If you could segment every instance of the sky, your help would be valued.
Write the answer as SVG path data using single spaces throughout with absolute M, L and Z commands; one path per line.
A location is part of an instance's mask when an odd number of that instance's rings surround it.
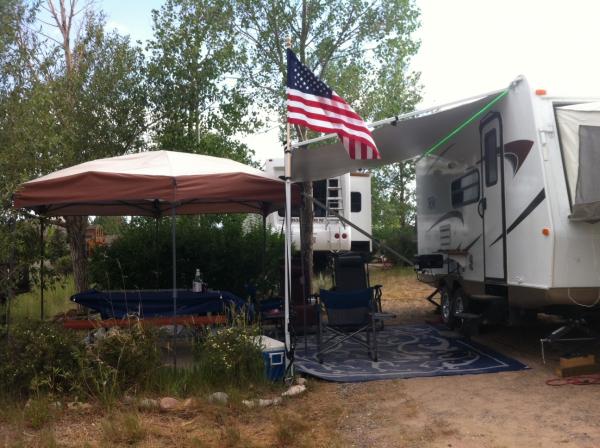
M 600 97 L 600 60 L 598 48 L 600 41 L 600 27 L 596 24 L 600 13 L 600 2 L 594 0 L 441 0 L 415 0 L 421 11 L 421 27 L 414 37 L 421 41 L 420 51 L 412 60 L 411 69 L 420 72 L 423 89 L 423 98 L 417 109 L 440 105 L 506 87 L 516 76 L 525 75 L 532 88 L 545 88 L 550 96 L 571 96 Z M 163 0 L 99 0 L 98 5 L 107 14 L 107 28 L 114 28 L 136 40 L 144 41 L 152 35 L 150 10 L 160 8 Z M 278 140 L 278 133 L 275 129 L 242 138 L 255 152 L 258 160 L 282 156 L 283 152 Z

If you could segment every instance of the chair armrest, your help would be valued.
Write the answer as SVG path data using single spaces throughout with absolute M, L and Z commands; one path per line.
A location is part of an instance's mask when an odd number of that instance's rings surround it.
M 383 288 L 383 285 L 379 284 L 375 285 L 373 285 L 372 288 L 375 289 L 379 289 Z
M 319 299 L 319 294 L 317 293 L 316 293 L 308 295 L 305 299 L 305 304 L 309 304 L 310 305 L 315 304 L 319 304 L 320 300 Z

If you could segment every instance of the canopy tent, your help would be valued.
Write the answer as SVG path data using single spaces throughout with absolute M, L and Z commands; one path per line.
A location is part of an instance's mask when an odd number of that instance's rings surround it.
M 292 155 L 291 174 L 293 181 L 301 181 L 318 180 L 364 169 L 373 168 L 396 162 L 404 161 L 424 154 L 435 149 L 438 144 L 443 144 L 444 139 L 479 112 L 486 109 L 488 105 L 501 97 L 506 90 L 499 90 L 454 103 L 397 116 L 371 124 L 373 137 L 378 147 L 381 156 L 380 160 L 351 160 L 343 146 L 335 134 L 306 141 L 295 144 Z M 320 144 L 319 148 L 312 148 L 311 145 Z M 329 142 L 332 137 L 337 140 Z
M 165 151 L 147 152 L 91 161 L 55 172 L 20 185 L 14 195 L 14 207 L 32 210 L 41 216 L 123 215 L 160 217 L 166 215 L 172 216 L 172 246 L 173 276 L 172 280 L 173 318 L 175 322 L 177 311 L 176 258 L 175 247 L 175 215 L 180 214 L 225 213 L 259 213 L 265 215 L 284 206 L 286 202 L 285 183 L 259 170 L 231 160 L 203 155 Z M 290 200 L 298 205 L 300 201 L 299 189 L 294 188 Z
M 257 169 L 232 160 L 203 155 L 166 151 L 153 151 L 91 161 L 57 171 L 25 183 L 19 186 L 14 197 L 14 207 L 27 208 L 43 216 L 123 215 L 160 217 L 170 213 L 175 204 L 177 214 L 227 213 L 257 213 L 265 215 L 285 205 L 284 181 L 273 178 Z M 292 201 L 299 202 L 299 194 L 296 190 Z

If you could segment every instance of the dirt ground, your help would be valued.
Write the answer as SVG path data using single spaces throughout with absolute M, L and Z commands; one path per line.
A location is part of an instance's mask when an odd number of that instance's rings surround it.
M 173 413 L 133 413 L 124 405 L 108 410 L 96 405 L 90 411 L 63 411 L 42 429 L 32 429 L 15 420 L 0 422 L 0 442 L 7 446 L 102 446 L 263 447 L 490 447 L 600 447 L 600 426 L 596 420 L 600 391 L 600 385 L 549 387 L 545 380 L 554 377 L 553 371 L 560 354 L 574 348 L 569 346 L 551 347 L 547 364 L 542 364 L 538 339 L 556 328 L 555 323 L 544 321 L 527 327 L 489 329 L 474 339 L 528 365 L 530 370 L 516 372 L 341 384 L 309 380 L 309 393 L 286 401 L 279 407 L 247 410 L 236 400 L 225 406 L 200 401 L 195 408 Z M 396 324 L 438 319 L 431 305 L 424 300 L 431 290 L 406 273 L 373 270 L 372 283 L 384 284 L 384 309 L 398 313 Z M 132 416 L 129 422 L 122 416 Z
M 355 411 L 348 416 L 342 429 L 350 446 L 365 447 L 600 447 L 600 426 L 594 418 L 600 396 L 600 385 L 554 387 L 546 385 L 546 380 L 555 377 L 554 372 L 560 354 L 577 349 L 598 352 L 598 347 L 593 345 L 564 345 L 547 348 L 547 364 L 542 363 L 539 340 L 558 327 L 555 322 L 542 320 L 536 324 L 525 327 L 500 327 L 488 329 L 473 339 L 530 366 L 530 370 L 488 374 L 409 379 L 337 386 L 340 394 L 355 403 Z M 386 292 L 383 308 L 398 314 L 398 322 L 420 322 L 437 319 L 432 306 L 422 299 L 432 290 L 409 277 L 404 277 L 401 281 L 389 283 L 394 286 Z

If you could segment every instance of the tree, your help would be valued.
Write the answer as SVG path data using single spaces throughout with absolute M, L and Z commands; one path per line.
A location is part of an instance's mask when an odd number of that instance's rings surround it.
M 419 45 L 411 36 L 419 25 L 418 19 L 419 11 L 411 0 L 334 0 L 326 2 L 315 0 L 291 0 L 266 3 L 258 0 L 239 0 L 235 3 L 237 30 L 248 53 L 248 63 L 245 67 L 244 78 L 258 91 L 264 107 L 278 110 L 283 122 L 285 110 L 285 89 L 286 63 L 283 49 L 287 36 L 291 37 L 293 49 L 301 60 L 340 94 L 366 119 L 372 119 L 393 110 L 392 115 L 411 107 L 418 101 L 418 74 L 410 74 L 408 64 L 410 57 L 416 53 Z M 313 201 L 307 200 L 302 212 L 302 222 L 306 224 L 302 240 L 307 290 L 312 290 L 312 237 Z M 294 127 L 296 140 L 304 140 L 309 135 L 305 130 Z M 312 195 L 312 183 L 303 183 L 304 193 Z
M 7 188 L 1 192 L 6 200 L 19 183 L 54 170 L 96 158 L 118 155 L 140 150 L 145 124 L 146 107 L 142 50 L 132 46 L 128 38 L 117 34 L 104 32 L 104 18 L 90 8 L 89 4 L 78 5 L 77 0 L 47 0 L 43 3 L 30 4 L 22 0 L 12 0 L 9 8 L 10 16 L 4 16 L 9 24 L 1 55 L 3 61 L 0 78 L 0 138 L 5 144 L 0 151 L 0 165 Z M 87 289 L 85 246 L 85 232 L 88 222 L 87 217 L 67 217 L 66 225 L 77 290 Z M 51 22 L 43 23 L 40 18 L 42 8 L 49 15 Z
M 231 138 L 237 133 L 253 129 L 254 119 L 248 115 L 249 98 L 234 79 L 233 74 L 243 55 L 235 43 L 236 37 L 232 22 L 232 8 L 230 2 L 223 0 L 167 0 L 161 9 L 152 11 L 154 37 L 146 45 L 150 56 L 148 67 L 148 78 L 153 122 L 152 137 L 154 143 L 158 148 L 171 149 L 228 157 L 245 162 L 250 161 L 248 148 Z

